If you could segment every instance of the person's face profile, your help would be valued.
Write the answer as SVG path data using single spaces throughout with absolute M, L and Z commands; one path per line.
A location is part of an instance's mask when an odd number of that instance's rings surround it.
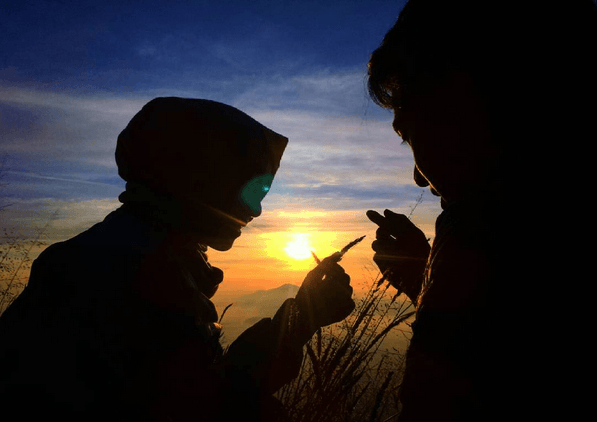
M 230 186 L 220 186 L 215 190 L 220 193 L 203 204 L 210 210 L 210 221 L 198 233 L 203 237 L 201 241 L 214 249 L 221 251 L 230 250 L 237 238 L 241 236 L 243 229 L 255 218 L 259 217 L 262 212 L 262 202 L 271 187 L 274 176 L 270 174 L 261 174 L 250 178 L 240 186 L 236 185 Z
M 431 188 L 432 193 L 440 195 L 444 203 L 456 201 L 475 193 L 478 189 L 482 189 L 488 180 L 490 168 L 493 168 L 496 153 L 490 142 L 490 135 L 485 114 L 468 75 L 454 74 L 439 85 L 429 85 L 433 87 L 409 93 L 407 103 L 402 100 L 393 107 L 394 117 L 392 125 L 395 131 L 411 148 L 415 162 L 414 179 L 418 186 Z

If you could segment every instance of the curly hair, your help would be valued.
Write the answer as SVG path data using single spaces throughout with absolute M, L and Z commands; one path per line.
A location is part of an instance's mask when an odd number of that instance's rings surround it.
M 521 0 L 514 2 L 486 2 L 475 0 L 409 0 L 402 10 L 396 23 L 386 34 L 380 46 L 372 53 L 368 66 L 368 91 L 374 102 L 384 108 L 393 108 L 399 100 L 401 90 L 412 88 L 419 90 L 431 88 L 454 72 L 465 72 L 475 80 L 480 90 L 499 108 L 511 101 L 512 92 L 520 94 L 530 90 L 538 91 L 549 89 L 557 81 L 580 84 L 594 77 L 592 61 L 595 46 L 596 8 L 593 0 Z

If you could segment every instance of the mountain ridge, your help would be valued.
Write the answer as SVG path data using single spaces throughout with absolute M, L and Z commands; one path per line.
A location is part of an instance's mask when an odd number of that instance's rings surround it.
M 270 306 L 274 304 L 273 302 L 279 306 L 287 299 L 295 296 L 299 289 L 299 286 L 287 283 L 275 288 L 263 290 L 258 290 L 252 293 L 242 296 L 235 301 L 236 306 L 254 306 L 266 304 Z

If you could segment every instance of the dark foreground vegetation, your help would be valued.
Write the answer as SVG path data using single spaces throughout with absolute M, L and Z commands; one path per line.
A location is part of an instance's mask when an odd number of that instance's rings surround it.
M 329 422 L 352 421 L 391 422 L 399 413 L 399 396 L 405 349 L 387 341 L 389 337 L 404 336 L 405 344 L 410 333 L 408 322 L 414 312 L 412 305 L 405 297 L 396 295 L 396 291 L 386 283 L 379 285 L 379 276 L 371 276 L 364 296 L 359 300 L 353 313 L 343 322 L 321 329 L 306 346 L 300 374 L 294 381 L 281 389 L 277 395 L 287 408 L 291 422 Z M 26 285 L 34 253 L 45 246 L 43 227 L 33 239 L 25 241 L 16 233 L 4 229 L 0 246 L 0 314 L 8 307 Z

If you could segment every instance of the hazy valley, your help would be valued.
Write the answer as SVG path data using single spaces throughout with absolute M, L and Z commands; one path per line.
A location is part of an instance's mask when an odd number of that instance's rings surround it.
M 225 310 L 222 320 L 223 330 L 223 344 L 229 344 L 233 341 L 245 330 L 263 318 L 272 317 L 285 300 L 295 296 L 300 287 L 292 284 L 285 284 L 276 288 L 256 291 L 250 294 L 240 295 L 236 297 L 229 295 L 219 300 L 217 293 L 212 300 L 216 304 L 220 317 Z M 410 334 L 410 327 L 406 324 L 402 324 L 393 330 L 386 338 L 384 342 L 384 349 L 395 348 L 403 351 L 407 347 Z M 355 301 L 361 299 L 356 296 Z M 412 318 L 407 321 L 412 323 Z

